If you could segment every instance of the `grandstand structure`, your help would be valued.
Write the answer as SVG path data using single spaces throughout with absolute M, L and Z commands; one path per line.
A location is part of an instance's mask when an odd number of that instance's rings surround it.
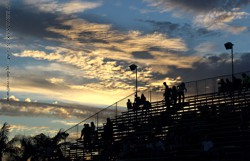
M 184 102 L 173 105 L 167 110 L 165 103 L 162 99 L 157 101 L 157 95 L 151 103 L 151 107 L 148 111 L 141 109 L 135 111 L 126 109 L 126 100 L 129 99 L 133 100 L 134 93 L 121 100 L 70 128 L 66 131 L 69 135 L 61 147 L 64 156 L 73 161 L 83 160 L 102 161 L 176 161 L 187 161 L 192 160 L 203 161 L 208 160 L 225 161 L 243 161 L 250 160 L 250 89 L 235 90 L 232 92 L 218 93 L 218 79 L 223 78 L 230 78 L 230 75 L 226 76 L 222 76 L 191 82 L 185 82 L 189 91 Z M 97 136 L 95 141 L 92 141 L 90 146 L 84 147 L 83 140 L 79 139 L 83 125 L 90 122 L 94 122 L 97 126 Z M 105 122 L 107 117 L 111 118 L 113 125 L 113 142 L 106 142 L 103 138 Z M 242 75 L 238 72 L 237 78 Z

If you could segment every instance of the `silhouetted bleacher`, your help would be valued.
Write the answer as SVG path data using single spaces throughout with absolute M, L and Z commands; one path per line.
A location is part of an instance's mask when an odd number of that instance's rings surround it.
M 220 161 L 224 160 L 239 161 L 243 161 L 250 160 L 250 133 L 249 129 L 250 113 L 250 91 L 244 91 L 239 95 L 237 91 L 231 95 L 225 94 L 212 93 L 187 97 L 185 103 L 174 105 L 167 111 L 164 101 L 152 102 L 152 107 L 148 111 L 140 109 L 136 111 L 130 110 L 119 115 L 112 119 L 113 125 L 113 136 L 114 140 L 112 144 L 106 144 L 103 139 L 104 126 L 98 128 L 98 142 L 89 149 L 84 148 L 81 140 L 77 140 L 73 143 L 64 146 L 64 155 L 68 156 L 74 160 L 80 159 L 101 161 L 110 160 L 124 161 L 135 160 L 162 161 L 168 160 L 173 161 L 204 160 L 215 160 Z M 201 142 L 209 139 L 213 144 L 212 150 L 205 153 Z

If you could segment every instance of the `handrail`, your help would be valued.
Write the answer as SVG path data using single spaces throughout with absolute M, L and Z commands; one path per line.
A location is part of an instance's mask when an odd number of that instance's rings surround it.
M 214 79 L 220 77 L 229 77 L 233 76 L 230 74 L 226 74 L 228 75 L 220 75 L 212 77 L 200 79 L 198 80 L 186 82 L 184 83 L 189 83 L 203 81 L 211 79 Z M 234 75 L 238 75 L 244 73 L 250 73 L 250 71 L 244 71 L 246 72 L 242 72 L 234 73 Z
M 100 113 L 101 112 L 106 110 L 119 102 L 135 94 L 135 92 L 123 98 L 116 102 L 111 105 L 110 105 L 107 107 L 103 109 L 102 109 L 94 114 L 88 117 L 75 125 L 64 131 L 66 132 L 70 130 L 84 122 L 94 116 Z

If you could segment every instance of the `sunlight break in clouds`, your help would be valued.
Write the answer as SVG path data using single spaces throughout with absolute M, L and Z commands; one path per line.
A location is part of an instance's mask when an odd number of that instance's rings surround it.
M 29 5 L 32 5 L 38 8 L 40 11 L 45 12 L 54 13 L 59 12 L 65 14 L 72 14 L 76 13 L 83 12 L 86 10 L 87 10 L 99 7 L 101 4 L 102 3 L 86 2 L 78 0 L 74 0 L 64 3 L 60 2 L 60 1 L 42 0 L 25 0 L 25 3 Z

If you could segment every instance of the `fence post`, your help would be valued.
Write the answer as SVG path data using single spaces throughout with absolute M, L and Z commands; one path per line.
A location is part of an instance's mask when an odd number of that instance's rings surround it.
M 78 139 L 79 138 L 78 133 L 78 129 L 79 131 L 78 126 L 80 125 L 77 125 L 77 130 L 76 128 L 77 133 L 76 137 L 77 135 L 76 144 L 77 144 L 76 147 L 77 145 L 76 152 L 76 158 L 78 158 L 78 150 L 77 152 L 78 147 L 78 140 L 77 140 Z
M 115 111 L 115 118 L 117 118 L 117 112 L 118 114 L 117 106 L 118 102 L 114 103 L 116 104 Z
M 198 82 L 197 84 L 198 81 L 195 82 L 196 90 L 196 94 L 198 97 Z
M 99 120 L 98 116 L 99 112 L 97 113 L 96 114 L 97 120 L 96 121 L 97 127 L 96 127 L 98 131 L 98 123 L 99 125 L 98 120 L 99 122 L 98 118 Z

